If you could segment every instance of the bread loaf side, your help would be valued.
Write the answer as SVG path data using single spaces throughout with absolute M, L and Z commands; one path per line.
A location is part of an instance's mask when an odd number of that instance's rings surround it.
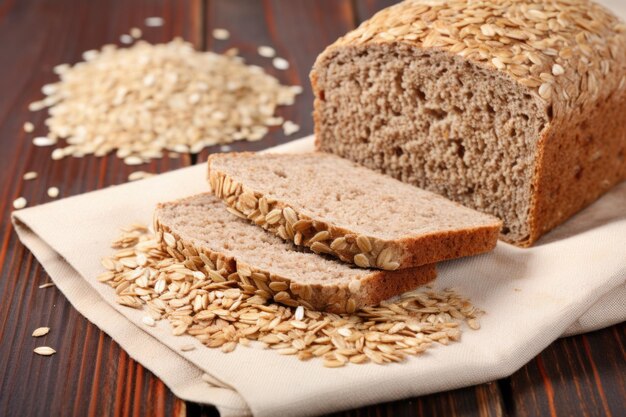
M 500 238 L 521 246 L 529 246 L 544 233 L 566 220 L 626 177 L 626 25 L 603 7 L 590 1 L 489 0 L 480 2 L 410 0 L 383 10 L 326 49 L 317 60 L 310 75 L 315 95 L 315 128 L 317 149 L 331 152 L 502 219 L 505 224 Z

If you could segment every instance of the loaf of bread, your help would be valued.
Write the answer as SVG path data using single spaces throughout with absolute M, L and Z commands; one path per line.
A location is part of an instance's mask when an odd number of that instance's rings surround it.
M 284 154 L 227 153 L 210 155 L 209 160 L 209 180 L 214 194 L 225 201 L 231 209 L 267 230 L 296 245 L 306 246 L 317 253 L 330 255 L 364 268 L 370 267 L 391 270 L 413 267 L 486 252 L 495 247 L 501 226 L 499 219 L 462 206 L 436 194 L 401 182 L 331 154 L 313 153 L 292 155 Z
M 207 266 L 212 270 L 211 277 L 214 281 L 238 280 L 243 290 L 260 297 L 291 306 L 302 305 L 310 309 L 337 313 L 352 312 L 362 307 L 375 305 L 384 300 L 426 284 L 436 277 L 435 264 L 396 271 L 386 271 L 354 268 L 349 265 L 302 250 L 227 211 L 222 201 L 209 194 L 201 194 L 181 200 L 159 205 L 154 214 L 154 226 L 158 241 L 169 254 L 181 261 L 192 262 L 199 266 Z
M 599 4 L 585 0 L 492 0 L 476 1 L 454 0 L 420 0 L 403 2 L 384 10 L 328 47 L 318 58 L 310 75 L 316 99 L 314 114 L 317 147 L 444 196 L 478 210 L 495 215 L 504 221 L 501 239 L 526 247 L 626 178 L 626 25 Z

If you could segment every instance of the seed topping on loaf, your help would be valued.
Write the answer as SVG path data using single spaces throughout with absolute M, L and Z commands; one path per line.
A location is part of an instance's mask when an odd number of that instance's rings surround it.
M 528 88 L 547 103 L 559 103 L 554 113 L 582 107 L 586 103 L 626 88 L 626 75 L 619 78 L 608 76 L 616 71 L 626 72 L 626 56 L 620 53 L 626 46 L 626 24 L 603 7 L 589 0 L 496 0 L 469 2 L 465 0 L 408 0 L 383 10 L 329 47 L 318 59 L 319 64 L 336 46 L 387 43 L 402 43 L 447 51 L 473 61 L 481 65 L 502 71 Z

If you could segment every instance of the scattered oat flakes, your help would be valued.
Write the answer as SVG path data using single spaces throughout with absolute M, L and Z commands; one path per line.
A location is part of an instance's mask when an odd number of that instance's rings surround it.
M 282 126 L 283 127 L 283 131 L 286 136 L 288 136 L 295 133 L 299 131 L 300 127 L 299 125 L 291 121 L 285 121 Z
M 147 27 L 158 27 L 163 26 L 165 20 L 161 17 L 147 17 L 144 22 Z
M 195 346 L 194 346 L 190 344 L 185 344 L 187 345 L 182 345 L 180 348 L 181 351 L 185 352 L 193 350 L 195 350 Z
M 143 179 L 151 177 L 155 175 L 155 174 L 143 171 L 137 171 L 130 174 L 129 173 L 128 180 L 130 181 L 134 181 Z
M 34 353 L 35 353 L 42 356 L 50 356 L 56 353 L 56 350 L 52 349 L 51 347 L 45 346 L 41 346 L 34 349 Z
M 145 325 L 150 327 L 154 327 L 156 324 L 155 320 L 152 317 L 148 316 L 144 316 L 142 319 L 142 321 Z
M 136 156 L 132 155 L 134 156 L 128 156 L 124 158 L 124 163 L 127 165 L 133 166 L 136 165 L 140 165 L 144 163 L 143 159 L 140 157 Z
M 85 61 L 91 61 L 97 57 L 99 53 L 99 51 L 97 50 L 88 50 L 84 52 L 83 52 L 82 56 Z
M 58 188 L 56 187 L 51 187 L 47 189 L 47 194 L 50 198 L 54 198 L 58 197 L 60 192 Z
M 18 197 L 18 198 L 14 200 L 13 205 L 14 209 L 18 210 L 21 209 L 25 208 L 27 204 L 27 200 L 23 197 Z
M 55 284 L 51 282 L 47 282 L 49 283 L 46 283 L 39 285 L 38 289 L 43 289 L 55 286 Z
M 223 152 L 230 152 L 232 149 L 232 147 L 228 145 L 224 145 L 220 146 L 220 151 Z
M 53 69 L 53 72 L 58 75 L 60 75 L 66 72 L 70 67 L 70 65 L 68 64 L 58 64 L 60 65 L 56 65 Z
M 225 40 L 229 39 L 231 33 L 227 30 L 222 28 L 214 28 L 212 32 L 212 36 L 216 39 L 221 40 Z
M 45 95 L 51 95 L 55 93 L 56 91 L 56 86 L 53 84 L 47 84 L 43 86 L 42 85 L 41 92 Z
M 289 63 L 286 59 L 279 57 L 275 57 L 272 61 L 273 66 L 277 69 L 280 70 L 287 70 L 289 67 Z
M 65 157 L 65 153 L 63 149 L 57 148 L 58 149 L 54 149 L 51 155 L 51 158 L 54 160 L 59 160 Z
M 467 321 L 468 328 L 469 327 L 474 330 L 476 330 L 480 329 L 480 323 L 475 319 L 471 319 Z
M 32 132 L 34 131 L 34 127 L 33 123 L 29 122 L 25 122 L 23 126 L 23 130 L 28 133 Z
M 129 32 L 130 34 L 133 38 L 138 39 L 142 37 L 142 33 L 141 29 L 137 27 L 132 27 Z
M 45 335 L 49 333 L 50 329 L 49 327 L 40 327 L 36 329 L 35 329 L 32 334 L 32 337 L 40 337 Z
M 164 232 L 165 247 L 143 224 L 125 227 L 122 235 L 111 246 L 119 251 L 112 256 L 101 260 L 106 271 L 97 278 L 115 289 L 118 303 L 133 308 L 144 309 L 154 321 L 166 319 L 171 323 L 173 335 L 191 334 L 206 346 L 231 353 L 239 344 L 246 346 L 253 340 L 281 355 L 292 355 L 301 360 L 320 358 L 325 367 L 340 367 L 349 364 L 401 362 L 408 356 L 419 355 L 436 344 L 445 345 L 460 340 L 463 321 L 472 329 L 479 328 L 478 317 L 483 313 L 451 289 L 435 291 L 428 287 L 412 291 L 374 307 L 366 307 L 352 314 L 333 314 L 304 309 L 300 306 L 291 307 L 274 302 L 269 291 L 274 291 L 263 282 L 245 281 L 235 273 L 228 275 L 224 273 L 224 264 L 201 253 L 186 260 L 175 258 L 170 252 L 178 243 L 173 235 Z M 208 375 L 204 380 L 212 384 L 220 383 Z M 145 255 L 145 261 L 137 262 L 140 254 Z
M 275 57 L 276 53 L 276 52 L 273 47 L 267 46 L 259 46 L 257 50 L 258 54 L 263 57 L 270 58 L 271 58 Z
M 301 86 L 297 85 L 294 85 L 290 87 L 295 95 L 298 95 L 302 93 L 303 92 L 303 88 Z
M 123 44 L 131 44 L 134 40 L 134 39 L 131 35 L 127 34 L 122 34 L 120 37 L 120 42 Z
M 57 143 L 56 139 L 44 136 L 40 136 L 42 137 L 36 137 L 33 139 L 33 143 L 35 146 L 42 147 L 49 146 L 53 145 Z
M 37 172 L 32 171 L 28 171 L 30 172 L 26 172 L 23 176 L 23 179 L 26 180 L 32 180 L 37 178 L 38 176 Z

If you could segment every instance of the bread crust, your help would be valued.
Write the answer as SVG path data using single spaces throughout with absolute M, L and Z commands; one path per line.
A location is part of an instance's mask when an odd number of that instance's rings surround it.
M 225 280 L 237 280 L 244 290 L 292 307 L 300 305 L 310 309 L 335 313 L 351 313 L 360 308 L 375 305 L 387 299 L 426 284 L 436 278 L 436 265 L 432 264 L 396 271 L 371 270 L 365 277 L 351 282 L 335 285 L 305 284 L 296 282 L 289 277 L 274 274 L 269 271 L 241 262 L 234 258 L 198 245 L 171 226 L 160 215 L 161 210 L 178 202 L 158 204 L 154 214 L 153 224 L 157 240 L 168 253 L 180 261 L 193 262 L 197 267 L 205 266 L 217 273 Z
M 249 220 L 268 231 L 299 246 L 305 246 L 317 253 L 323 253 L 362 267 L 392 270 L 408 268 L 488 252 L 496 246 L 502 223 L 494 217 L 492 224 L 480 227 L 468 228 L 455 231 L 445 231 L 395 240 L 385 240 L 372 236 L 365 236 L 326 221 L 322 218 L 311 217 L 279 200 L 275 200 L 257 190 L 251 189 L 215 166 L 213 162 L 227 157 L 246 158 L 256 156 L 252 153 L 240 153 L 236 154 L 212 154 L 208 160 L 208 179 L 215 196 L 222 199 L 234 213 Z M 268 211 L 275 211 L 281 213 L 275 221 L 268 221 Z M 269 201 L 267 209 L 261 210 L 260 199 Z M 286 210 L 291 210 L 293 219 L 289 219 L 285 214 Z M 366 241 L 367 251 L 359 242 Z
M 618 91 L 607 100 L 590 107 L 590 111 L 585 114 L 575 114 L 566 120 L 556 120 L 548 128 L 538 146 L 537 165 L 534 181 L 535 193 L 530 218 L 531 232 L 527 240 L 513 243 L 523 247 L 531 246 L 544 234 L 592 203 L 618 183 L 626 179 L 626 123 L 624 118 L 626 113 L 626 92 Z

